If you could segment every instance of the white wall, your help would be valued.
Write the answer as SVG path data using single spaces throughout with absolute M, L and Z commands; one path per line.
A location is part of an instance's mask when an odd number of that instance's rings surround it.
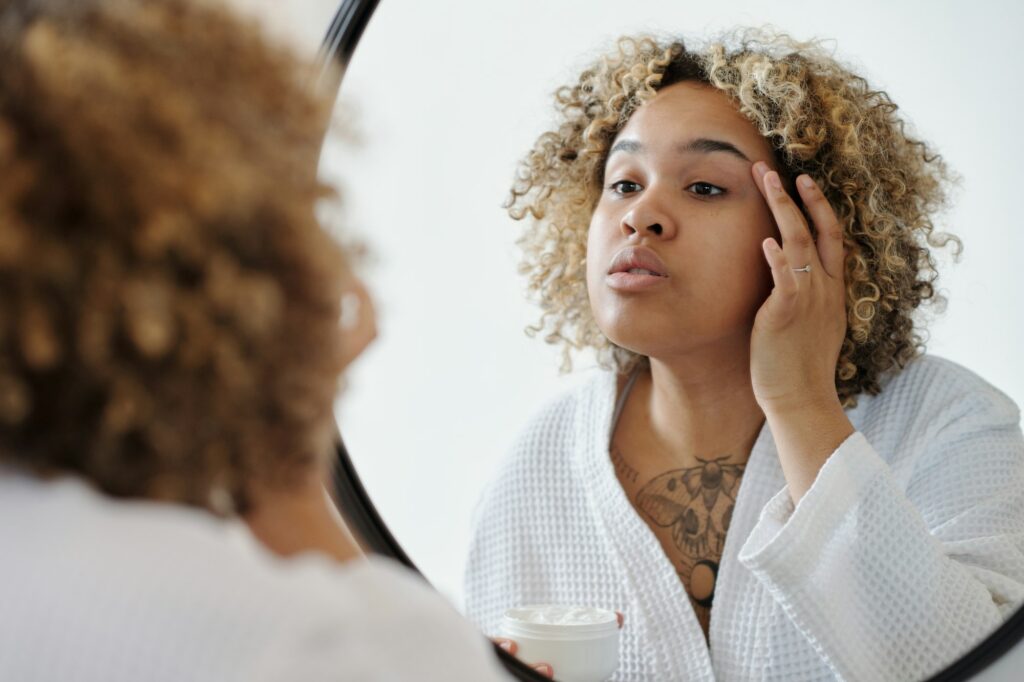
M 521 331 L 536 315 L 523 300 L 513 241 L 519 230 L 500 208 L 516 162 L 550 118 L 550 92 L 618 34 L 650 29 L 698 36 L 737 25 L 774 24 L 800 38 L 836 38 L 838 53 L 891 95 L 924 138 L 934 143 L 965 181 L 947 225 L 966 243 L 962 263 L 944 269 L 940 285 L 951 298 L 947 313 L 932 325 L 931 351 L 967 365 L 1024 405 L 1024 309 L 1020 277 L 1024 238 L 1018 209 L 1024 141 L 1018 120 L 1024 108 L 1018 50 L 1024 15 L 1016 2 L 861 2 L 856 3 L 644 0 L 509 0 L 503 3 L 474 0 L 382 0 L 347 74 L 343 99 L 355 102 L 365 146 L 358 150 L 329 147 L 324 173 L 343 179 L 350 221 L 377 255 L 367 277 L 378 298 L 381 338 L 356 367 L 339 410 L 341 424 L 359 471 L 389 525 L 413 558 L 440 589 L 456 600 L 471 508 L 490 472 L 530 413 L 574 379 L 558 377 L 555 352 Z M 323 35 L 334 3 L 314 0 L 304 4 L 234 0 L 268 14 L 306 45 Z

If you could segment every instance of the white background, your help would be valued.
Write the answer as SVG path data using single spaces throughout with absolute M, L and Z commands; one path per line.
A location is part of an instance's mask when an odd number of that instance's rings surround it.
M 1012 2 L 890 2 L 862 0 L 857 3 L 645 0 L 510 0 L 506 2 L 382 0 L 349 68 L 342 97 L 363 139 L 360 149 L 329 144 L 324 175 L 342 180 L 349 223 L 375 254 L 365 275 L 378 300 L 380 338 L 349 376 L 349 387 L 339 406 L 339 420 L 359 472 L 389 526 L 415 562 L 442 592 L 457 600 L 472 507 L 491 471 L 529 415 L 578 377 L 558 377 L 558 354 L 522 331 L 537 315 L 524 300 L 514 241 L 520 229 L 501 209 L 517 161 L 552 118 L 551 93 L 621 34 L 646 31 L 700 38 L 731 27 L 770 23 L 798 38 L 834 38 L 837 55 L 890 94 L 920 136 L 933 143 L 963 179 L 954 208 L 941 223 L 964 240 L 965 252 L 958 265 L 942 259 L 940 286 L 950 299 L 947 311 L 932 324 L 929 351 L 966 365 L 1024 405 L 1024 314 L 1021 257 L 1024 247 L 1019 204 L 1024 139 L 1019 121 L 1024 111 L 1019 50 L 1024 13 Z M 274 28 L 314 50 L 334 10 L 334 2 L 272 3 L 267 0 L 235 0 L 271 17 Z

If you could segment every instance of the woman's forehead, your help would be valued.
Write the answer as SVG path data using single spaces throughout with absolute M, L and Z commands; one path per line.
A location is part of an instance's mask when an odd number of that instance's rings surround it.
M 730 147 L 751 162 L 771 156 L 771 147 L 750 121 L 740 113 L 731 99 L 724 93 L 701 83 L 683 82 L 664 87 L 655 97 L 638 108 L 616 137 L 612 149 L 639 153 L 665 151 L 713 151 L 716 145 L 728 152 Z

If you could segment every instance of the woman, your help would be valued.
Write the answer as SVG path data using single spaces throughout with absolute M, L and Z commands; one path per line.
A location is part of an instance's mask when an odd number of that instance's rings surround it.
M 0 4 L 0 542 L 0 678 L 7 680 L 487 680 L 503 678 L 487 642 L 424 584 L 387 559 L 361 559 L 322 489 L 335 439 L 332 410 L 340 373 L 373 336 L 373 311 L 335 242 L 319 227 L 313 208 L 329 192 L 316 179 L 316 161 L 330 103 L 309 92 L 310 69 L 219 7 L 181 0 L 10 0 Z M 361 321 L 340 332 L 339 303 L 345 290 L 362 303 Z
M 1024 446 L 1017 408 L 1005 395 L 954 363 L 925 355 L 913 311 L 934 296 L 935 267 L 930 248 L 956 239 L 934 232 L 933 215 L 944 204 L 947 170 L 929 146 L 908 135 L 892 101 L 815 45 L 753 32 L 691 52 L 681 42 L 629 37 L 555 95 L 560 119 L 525 158 L 510 197 L 512 217 L 533 219 L 522 240 L 525 271 L 545 313 L 535 330 L 567 348 L 592 348 L 610 370 L 548 405 L 532 420 L 480 503 L 466 574 L 468 615 L 493 634 L 504 608 L 529 603 L 569 602 L 621 609 L 627 615 L 617 680 L 779 679 L 909 680 L 922 678 L 956 659 L 998 625 L 1024 599 Z

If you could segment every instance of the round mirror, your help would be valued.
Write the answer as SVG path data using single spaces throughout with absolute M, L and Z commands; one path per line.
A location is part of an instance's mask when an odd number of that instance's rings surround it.
M 1024 337 L 1015 260 L 1024 242 L 1014 222 L 1016 162 L 1024 150 L 1014 116 L 1021 106 L 1013 48 L 1024 17 L 1015 6 L 981 13 L 973 6 L 871 2 L 854 5 L 759 4 L 734 0 L 695 6 L 654 0 L 635 7 L 613 2 L 419 3 L 389 0 L 378 6 L 346 68 L 342 99 L 350 125 L 344 139 L 328 135 L 321 169 L 343 187 L 346 208 L 371 255 L 364 275 L 377 299 L 380 338 L 350 375 L 338 420 L 349 453 L 340 483 L 347 516 L 362 518 L 382 548 L 404 552 L 429 580 L 490 635 L 497 635 L 495 612 L 535 601 L 597 606 L 625 612 L 620 669 L 609 679 L 964 679 L 981 671 L 1022 638 L 1024 619 L 1016 610 L 1024 584 L 1021 489 L 1005 485 L 1021 476 L 1019 405 L 1024 404 L 1024 365 L 1015 354 Z M 559 420 L 603 386 L 593 430 L 616 425 L 611 411 L 634 384 L 599 366 L 602 357 L 586 350 L 573 356 L 573 372 L 561 373 L 562 349 L 523 333 L 541 317 L 517 268 L 530 219 L 517 223 L 504 210 L 519 164 L 541 134 L 558 124 L 551 94 L 605 54 L 614 53 L 617 37 L 653 34 L 661 47 L 680 37 L 696 49 L 735 27 L 758 27 L 770 23 L 798 39 L 827 38 L 818 49 L 893 98 L 911 136 L 927 141 L 957 176 L 948 210 L 935 214 L 936 227 L 963 240 L 963 256 L 955 263 L 950 248 L 933 248 L 945 310 L 924 304 L 914 318 L 926 331 L 928 359 L 900 372 L 878 395 L 844 411 L 856 434 L 840 433 L 795 500 L 785 494 L 799 477 L 782 437 L 766 423 L 737 442 L 751 453 L 742 465 L 708 456 L 654 475 L 604 442 L 604 463 L 548 466 L 557 449 L 523 441 L 549 434 L 537 420 Z M 713 561 L 679 570 L 670 552 L 672 543 L 716 523 L 724 544 Z M 375 3 L 352 2 L 340 9 L 327 51 L 345 51 L 344 28 L 357 33 Z M 666 490 L 692 482 L 706 510 L 691 519 Z M 941 392 L 952 411 L 987 410 L 989 422 L 972 430 L 933 403 Z M 667 239 L 664 218 L 622 217 L 620 225 Z M 672 125 L 647 119 L 633 133 L 648 145 Z M 929 429 L 910 432 L 915 406 L 929 405 Z M 569 553 L 536 541 L 546 522 Z M 539 524 L 516 523 L 538 509 L 564 512 Z M 994 677 L 1024 654 L 1017 650 L 983 673 Z M 987 442 L 1004 455 L 972 465 Z M 750 167 L 741 129 L 729 138 Z M 736 120 L 711 107 L 702 121 Z M 712 580 L 708 594 L 696 594 L 701 571 Z M 694 601 L 718 616 L 702 623 Z M 653 177 L 654 161 L 630 171 Z M 644 187 L 641 178 L 627 177 L 630 193 Z M 915 394 L 913 376 L 933 382 Z M 800 563 L 793 557 L 809 549 L 821 550 Z M 582 481 L 593 489 L 559 491 Z M 707 497 L 711 478 L 722 497 Z

